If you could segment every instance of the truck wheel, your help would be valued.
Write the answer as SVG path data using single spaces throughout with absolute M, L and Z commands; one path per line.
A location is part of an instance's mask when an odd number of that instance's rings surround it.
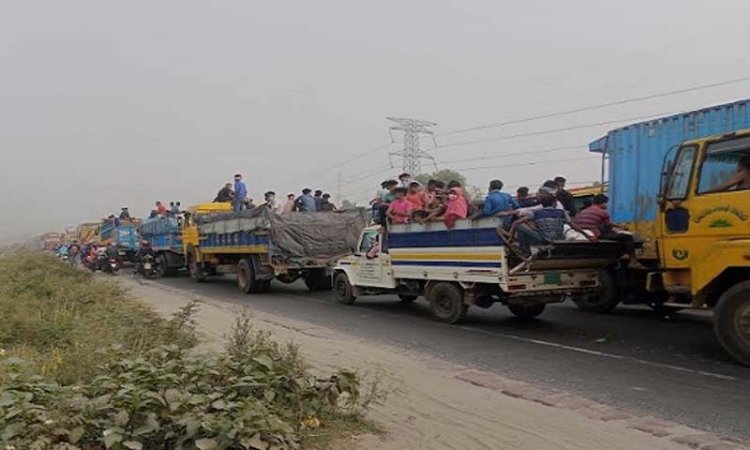
M 600 285 L 598 293 L 574 297 L 574 302 L 580 310 L 589 312 L 602 313 L 609 313 L 617 306 L 620 301 L 619 293 L 615 282 L 614 277 L 610 271 L 602 270 L 599 273 L 599 281 Z
M 201 283 L 206 281 L 206 277 L 200 264 L 196 261 L 194 257 L 190 256 L 189 259 L 188 265 L 191 278 L 196 282 Z
M 351 305 L 355 303 L 356 298 L 353 294 L 353 289 L 351 285 L 347 275 L 343 272 L 339 272 L 335 277 L 333 287 L 336 299 L 340 303 L 347 305 Z
M 535 305 L 525 305 L 509 304 L 508 307 L 511 313 L 515 316 L 520 319 L 531 319 L 536 317 L 540 315 L 545 310 L 546 304 L 541 304 Z
M 156 269 L 157 267 L 156 273 L 158 278 L 166 277 L 168 272 L 167 259 L 165 255 L 161 254 L 156 260 Z
M 247 259 L 241 259 L 237 265 L 236 272 L 236 277 L 238 289 L 245 294 L 253 293 L 258 291 L 260 282 L 256 281 L 254 271 L 250 263 Z
M 413 302 L 418 299 L 418 295 L 399 294 L 398 296 L 402 303 L 408 304 Z
M 713 321 L 715 333 L 719 342 L 728 354 L 741 364 L 750 366 L 750 281 L 744 281 L 727 290 L 719 299 L 714 309 L 714 316 Z
M 461 288 L 451 283 L 441 282 L 432 287 L 429 294 L 429 300 L 433 317 L 442 322 L 453 324 L 463 319 L 467 313 L 468 307 L 464 302 Z

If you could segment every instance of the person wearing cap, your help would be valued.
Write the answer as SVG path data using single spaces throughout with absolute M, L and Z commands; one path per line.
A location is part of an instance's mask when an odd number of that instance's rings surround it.
M 245 206 L 247 195 L 247 188 L 244 182 L 241 174 L 235 174 L 234 179 L 234 188 L 233 207 L 234 211 L 238 211 L 242 210 Z
M 131 219 L 131 216 L 128 207 L 122 207 L 121 210 L 119 217 L 122 220 L 127 220 Z
M 289 214 L 293 212 L 295 208 L 295 203 L 296 197 L 294 193 L 289 193 L 287 196 L 287 200 L 283 206 L 281 210 L 281 214 Z

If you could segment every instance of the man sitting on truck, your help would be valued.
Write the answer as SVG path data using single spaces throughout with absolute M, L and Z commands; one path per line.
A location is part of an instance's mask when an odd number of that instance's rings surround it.
M 410 201 L 406 199 L 407 189 L 402 187 L 399 187 L 393 190 L 394 197 L 395 197 L 388 207 L 386 214 L 392 223 L 397 224 L 407 224 L 411 219 L 412 213 L 414 210 L 414 206 Z
M 590 232 L 594 236 L 599 239 L 615 241 L 623 244 L 630 258 L 630 262 L 629 266 L 632 268 L 640 268 L 635 255 L 635 241 L 633 235 L 628 233 L 623 232 L 624 230 L 612 223 L 609 214 L 607 210 L 608 198 L 605 194 L 598 194 L 594 196 L 592 205 L 580 211 L 576 216 L 574 222 L 582 229 Z M 620 232 L 615 230 L 620 228 Z
M 511 195 L 501 191 L 503 187 L 503 184 L 501 180 L 491 180 L 489 187 L 489 192 L 484 201 L 483 208 L 481 214 L 482 217 L 491 217 L 495 216 L 503 218 L 504 223 L 509 222 L 514 210 L 518 209 L 519 205 Z
M 226 183 L 218 192 L 216 198 L 215 196 L 214 202 L 223 203 L 228 203 L 232 201 L 233 197 L 232 183 Z
M 549 244 L 555 241 L 564 240 L 564 227 L 566 223 L 573 229 L 583 234 L 592 242 L 596 238 L 586 233 L 577 225 L 573 222 L 567 212 L 557 208 L 557 199 L 551 195 L 542 195 L 540 199 L 542 208 L 534 210 L 532 215 L 525 215 L 516 220 L 511 227 L 509 237 L 511 243 L 517 234 L 522 254 L 527 257 L 531 255 L 531 246 Z

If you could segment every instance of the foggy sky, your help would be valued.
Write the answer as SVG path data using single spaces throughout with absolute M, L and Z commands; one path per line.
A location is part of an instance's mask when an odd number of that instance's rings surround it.
M 360 202 L 367 200 L 383 178 L 400 173 L 399 161 L 389 170 L 387 153 L 399 149 L 398 144 L 376 150 L 333 171 L 326 168 L 390 141 L 386 116 L 411 117 L 438 122 L 438 133 L 747 76 L 750 72 L 748 0 L 514 1 L 250 1 L 195 1 L 7 0 L 0 3 L 0 227 L 0 243 L 112 214 L 127 204 L 139 217 L 147 214 L 155 200 L 179 200 L 185 205 L 211 200 L 221 185 L 239 171 L 246 176 L 251 196 L 257 199 L 269 188 L 281 195 L 309 186 Z M 587 144 L 618 124 L 534 136 L 434 149 L 439 167 L 463 168 L 471 183 L 484 189 L 489 178 L 501 178 L 509 188 L 524 184 L 534 187 L 559 173 L 580 184 L 599 179 L 600 162 L 586 151 Z M 601 122 L 658 115 L 749 97 L 750 82 L 617 107 L 482 131 L 436 137 L 439 145 Z M 529 151 L 524 156 L 450 164 L 453 161 Z M 549 153 L 542 150 L 570 146 L 577 148 Z M 530 166 L 501 167 L 521 163 L 538 163 Z M 564 162 L 544 162 L 574 158 L 587 159 Z

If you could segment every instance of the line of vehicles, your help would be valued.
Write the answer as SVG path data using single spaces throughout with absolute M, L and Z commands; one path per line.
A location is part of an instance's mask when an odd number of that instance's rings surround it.
M 713 310 L 715 335 L 727 353 L 739 362 L 750 366 L 750 190 L 736 189 L 717 191 L 717 186 L 736 175 L 739 162 L 750 156 L 750 99 L 646 121 L 613 130 L 590 144 L 589 150 L 602 155 L 602 173 L 608 175 L 601 185 L 577 192 L 579 200 L 607 189 L 613 222 L 624 225 L 646 241 L 638 253 L 638 269 L 623 264 L 622 247 L 612 242 L 564 241 L 545 246 L 529 260 L 517 257 L 498 234 L 499 218 L 460 221 L 451 229 L 440 223 L 393 225 L 387 231 L 368 225 L 365 211 L 306 213 L 280 217 L 263 208 L 235 213 L 224 203 L 206 203 L 188 209 L 181 217 L 157 217 L 138 224 L 139 235 L 153 247 L 156 276 L 170 276 L 185 268 L 197 283 L 219 274 L 234 274 L 239 290 L 249 294 L 269 291 L 272 279 L 285 284 L 302 278 L 310 290 L 333 289 L 339 302 L 351 304 L 364 295 L 392 294 L 407 303 L 424 296 L 435 318 L 450 324 L 461 320 L 471 306 L 485 308 L 499 302 L 520 318 L 537 317 L 548 303 L 572 300 L 581 310 L 605 314 L 621 303 L 645 303 L 658 310 L 700 309 Z

